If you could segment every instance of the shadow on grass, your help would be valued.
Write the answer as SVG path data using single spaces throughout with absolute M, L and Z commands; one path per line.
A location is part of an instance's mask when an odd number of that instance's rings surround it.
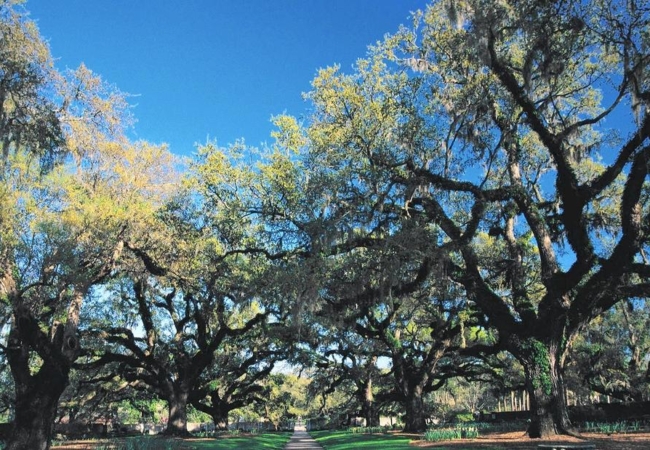
M 322 446 L 327 450 L 351 450 L 367 448 L 387 450 L 414 449 L 408 444 L 412 439 L 408 437 L 388 434 L 358 434 L 345 431 L 319 431 L 317 432 L 310 432 L 311 436 Z
M 233 450 L 276 449 L 280 450 L 284 448 L 287 443 L 290 439 L 291 433 L 282 432 L 284 433 L 269 433 L 251 436 L 224 437 L 215 439 L 186 440 L 183 448 L 201 450 Z
M 217 438 L 191 438 L 185 439 L 156 437 L 145 437 L 93 440 L 60 442 L 53 445 L 52 450 L 186 450 L 252 450 L 256 449 L 283 450 L 290 438 L 292 433 L 283 432 L 279 433 L 268 433 L 256 435 L 231 436 L 225 436 Z

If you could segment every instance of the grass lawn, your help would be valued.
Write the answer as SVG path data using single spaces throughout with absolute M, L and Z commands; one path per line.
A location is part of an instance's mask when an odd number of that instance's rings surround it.
M 389 434 L 362 434 L 352 433 L 345 431 L 316 431 L 309 434 L 326 450 L 347 450 L 364 449 L 397 450 L 406 449 L 415 450 L 422 447 L 408 444 L 415 439 L 408 436 Z M 453 447 L 435 447 L 435 450 L 463 450 L 480 448 L 482 450 L 504 450 L 500 447 L 485 447 L 482 445 L 475 447 L 470 446 L 466 447 L 453 445 Z
M 218 450 L 235 449 L 239 450 L 268 449 L 283 449 L 293 433 L 281 432 L 283 433 L 268 433 L 256 435 L 250 435 L 227 437 L 213 439 L 185 440 L 184 445 L 189 445 L 185 448 L 200 450 Z
M 412 438 L 403 436 L 388 434 L 362 434 L 352 433 L 345 431 L 316 431 L 309 434 L 321 445 L 327 450 L 350 450 L 367 448 L 388 450 L 413 449 L 413 447 L 408 445 Z
M 52 446 L 53 450 L 142 450 L 239 450 L 272 449 L 283 450 L 293 433 L 284 432 L 249 435 L 226 436 L 215 438 L 197 438 L 179 439 L 156 437 L 146 437 L 77 441 L 59 442 Z

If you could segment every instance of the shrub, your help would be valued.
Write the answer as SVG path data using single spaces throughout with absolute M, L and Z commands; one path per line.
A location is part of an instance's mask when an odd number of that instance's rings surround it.
M 171 450 L 180 450 L 182 447 L 182 442 L 167 440 L 162 440 L 158 438 L 132 438 L 125 440 L 125 442 L 116 446 L 112 445 L 98 447 L 97 450 Z
M 464 423 L 473 422 L 475 421 L 475 416 L 471 413 L 457 413 L 455 417 L 456 421 L 460 423 Z
M 429 441 L 438 442 L 436 441 L 452 440 L 461 439 L 462 437 L 459 429 L 451 428 L 439 428 L 437 429 L 430 429 L 426 431 L 423 437 L 424 440 Z
M 642 426 L 641 421 L 628 421 L 606 422 L 587 421 L 583 423 L 581 428 L 588 432 L 592 432 L 606 434 L 626 433 L 631 432 L 636 432 L 640 430 Z
M 389 432 L 389 427 L 385 426 L 377 426 L 375 427 L 351 427 L 347 430 L 354 434 L 380 434 Z
M 479 437 L 479 428 L 475 425 L 470 425 L 460 424 L 455 427 L 437 428 L 433 428 L 426 431 L 423 437 L 424 440 L 433 442 L 446 440 L 473 439 Z

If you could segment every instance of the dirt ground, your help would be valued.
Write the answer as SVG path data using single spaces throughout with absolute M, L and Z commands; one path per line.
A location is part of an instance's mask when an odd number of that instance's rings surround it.
M 650 433 L 637 433 L 605 435 L 594 433 L 582 433 L 583 439 L 568 436 L 552 439 L 531 439 L 521 432 L 512 432 L 493 434 L 475 439 L 467 439 L 455 441 L 443 441 L 434 443 L 428 442 L 413 443 L 416 447 L 433 449 L 443 447 L 448 449 L 477 450 L 490 448 L 528 450 L 536 450 L 539 443 L 572 443 L 587 442 L 595 444 L 597 450 L 650 450 Z

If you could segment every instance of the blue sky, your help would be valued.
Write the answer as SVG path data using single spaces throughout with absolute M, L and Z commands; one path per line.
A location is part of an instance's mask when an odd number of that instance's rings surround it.
M 339 63 L 343 71 L 350 72 L 356 59 L 365 56 L 367 47 L 409 21 L 411 11 L 425 7 L 425 0 L 28 0 L 26 6 L 44 38 L 48 40 L 59 69 L 75 68 L 82 62 L 108 82 L 133 95 L 129 102 L 135 105 L 133 112 L 137 120 L 133 137 L 157 143 L 167 142 L 174 153 L 190 154 L 209 137 L 224 146 L 243 137 L 247 144 L 257 146 L 266 141 L 270 142 L 271 116 L 285 112 L 299 117 L 305 114 L 309 106 L 302 98 L 319 68 Z

